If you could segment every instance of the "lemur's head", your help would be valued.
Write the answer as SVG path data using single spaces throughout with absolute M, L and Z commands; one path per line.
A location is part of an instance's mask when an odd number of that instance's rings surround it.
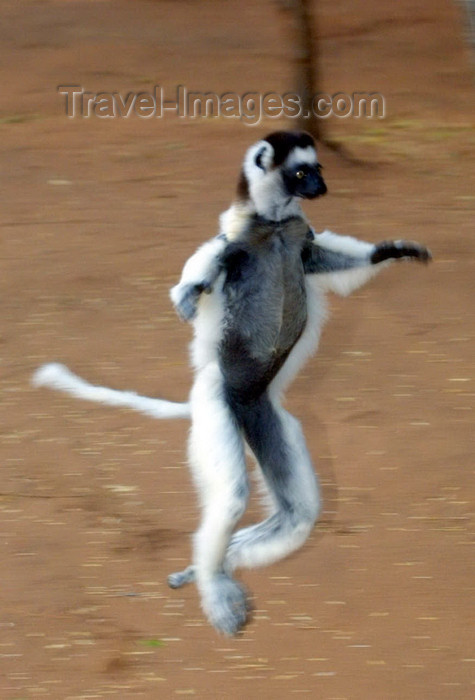
M 327 189 L 321 174 L 321 167 L 318 163 L 314 140 L 311 135 L 305 132 L 295 132 L 279 131 L 272 133 L 249 148 L 245 156 L 238 188 L 238 198 L 242 201 L 250 201 L 258 213 L 272 219 L 278 219 L 295 213 L 299 210 L 298 199 L 313 199 L 326 193 Z

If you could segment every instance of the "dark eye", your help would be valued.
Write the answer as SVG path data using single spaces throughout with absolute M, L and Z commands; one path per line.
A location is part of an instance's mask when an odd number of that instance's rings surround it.
M 298 170 L 295 175 L 299 179 L 303 179 L 305 177 L 306 173 L 302 170 Z

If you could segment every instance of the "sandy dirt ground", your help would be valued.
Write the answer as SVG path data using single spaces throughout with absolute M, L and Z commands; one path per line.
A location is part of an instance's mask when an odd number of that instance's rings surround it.
M 314 225 L 374 241 L 402 237 L 423 241 L 435 254 L 432 266 L 396 265 L 349 299 L 331 298 L 331 316 L 317 354 L 290 390 L 287 405 L 302 421 L 321 482 L 324 504 L 320 522 L 303 550 L 281 564 L 239 575 L 253 593 L 256 614 L 238 638 L 222 638 L 204 621 L 193 585 L 176 592 L 166 587 L 166 575 L 188 563 L 198 512 L 186 465 L 187 422 L 157 422 L 131 412 L 94 406 L 29 386 L 31 372 L 44 361 L 61 360 L 94 382 L 177 399 L 186 398 L 191 379 L 186 356 L 191 329 L 177 321 L 167 295 L 189 253 L 216 230 L 217 215 L 230 203 L 243 150 L 265 133 L 291 123 L 268 120 L 254 127 L 226 119 L 67 119 L 57 85 L 77 84 L 92 92 L 150 90 L 158 83 L 171 92 L 178 83 L 202 91 L 284 91 L 293 87 L 285 25 L 271 2 L 29 1 L 3 0 L 0 33 L 0 99 L 1 205 L 0 305 L 1 447 L 0 536 L 2 571 L 0 619 L 0 697 L 4 700 L 198 697 L 212 699 L 313 697 L 319 700 L 468 700 L 474 693 L 473 561 L 470 517 L 473 510 L 474 357 L 473 152 L 473 86 L 461 4 L 436 0 L 323 0 L 319 3 L 323 91 L 378 91 L 387 98 L 387 116 L 383 120 L 330 119 L 325 128 L 361 162 L 351 164 L 324 146 L 320 150 L 330 194 L 305 208 Z M 247 521 L 259 518 L 258 503 L 253 501 Z

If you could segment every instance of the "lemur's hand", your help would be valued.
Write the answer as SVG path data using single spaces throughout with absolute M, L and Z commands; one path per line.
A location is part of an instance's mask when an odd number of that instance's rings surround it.
M 392 259 L 413 259 L 423 263 L 428 263 L 432 258 L 431 252 L 425 247 L 415 242 L 400 240 L 395 241 L 384 241 L 376 244 L 375 249 L 371 256 L 371 263 L 375 264 Z
M 202 293 L 210 293 L 212 290 L 211 285 L 205 282 L 197 284 L 189 283 L 184 284 L 180 283 L 171 289 L 170 296 L 177 312 L 181 319 L 185 321 L 192 321 L 196 315 L 197 311 L 198 300 Z

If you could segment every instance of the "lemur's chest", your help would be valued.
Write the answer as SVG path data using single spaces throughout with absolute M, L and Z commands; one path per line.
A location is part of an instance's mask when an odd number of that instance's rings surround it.
M 306 325 L 307 311 L 304 272 L 301 256 L 301 241 L 291 237 L 287 239 L 280 235 L 273 235 L 250 245 L 235 243 L 229 245 L 223 257 L 225 277 L 222 290 L 224 298 L 224 324 L 220 355 L 224 367 L 235 368 L 239 364 L 244 373 L 243 380 L 248 384 L 270 381 L 282 365 L 291 350 L 300 337 Z

